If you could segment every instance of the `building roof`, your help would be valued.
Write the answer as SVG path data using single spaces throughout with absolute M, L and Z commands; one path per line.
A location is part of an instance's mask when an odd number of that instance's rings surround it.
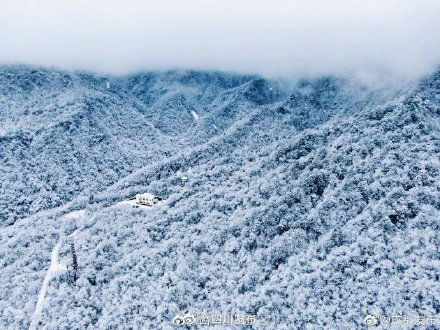
M 139 197 L 137 196 L 144 198 L 152 198 L 156 197 L 156 196 L 150 193 L 144 193 L 140 194 L 137 194 L 136 197 Z

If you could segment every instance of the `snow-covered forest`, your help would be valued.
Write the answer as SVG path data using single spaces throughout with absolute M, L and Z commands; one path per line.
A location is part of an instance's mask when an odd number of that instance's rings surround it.
M 366 315 L 407 315 L 414 312 L 424 317 L 440 316 L 440 71 L 398 88 L 374 88 L 349 79 L 330 76 L 297 80 L 294 85 L 257 76 L 195 71 L 143 72 L 125 76 L 109 76 L 83 72 L 69 72 L 29 66 L 2 66 L 0 76 L 0 328 L 96 329 L 131 328 L 171 328 L 173 316 L 187 312 L 206 314 L 250 314 L 266 318 L 270 329 L 319 328 L 361 328 Z M 117 205 L 143 191 L 164 197 L 164 201 L 149 210 Z

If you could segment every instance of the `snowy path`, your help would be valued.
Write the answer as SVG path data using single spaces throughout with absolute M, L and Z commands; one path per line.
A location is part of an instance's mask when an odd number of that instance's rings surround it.
M 42 312 L 47 289 L 51 280 L 59 276 L 67 271 L 67 267 L 63 264 L 59 262 L 59 251 L 61 246 L 64 239 L 74 237 L 77 232 L 87 228 L 87 224 L 82 229 L 77 229 L 67 236 L 61 235 L 57 243 L 53 249 L 51 253 L 51 262 L 46 274 L 39 292 L 38 299 L 35 308 L 34 312 L 32 315 L 29 330 L 33 330 L 37 328 Z M 63 215 L 62 219 L 64 220 L 72 218 L 77 220 L 85 216 L 85 210 L 75 210 Z M 116 206 L 120 206 L 127 205 L 133 207 L 138 207 L 148 209 L 153 208 L 145 205 L 140 205 L 136 204 L 135 200 L 128 200 L 117 203 Z
M 33 314 L 31 319 L 31 323 L 29 329 L 31 330 L 35 329 L 39 321 L 43 307 L 45 297 L 48 285 L 51 280 L 55 277 L 63 273 L 67 270 L 66 266 L 59 263 L 58 258 L 59 250 L 62 243 L 63 238 L 61 236 L 51 253 L 51 263 L 49 268 L 44 279 L 42 286 L 40 290 L 36 306 Z

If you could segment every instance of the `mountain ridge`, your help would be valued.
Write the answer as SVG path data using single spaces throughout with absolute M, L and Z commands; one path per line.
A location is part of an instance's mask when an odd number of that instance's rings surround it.
M 199 116 L 173 152 L 148 163 L 140 161 L 130 173 L 122 175 L 91 195 L 78 194 L 58 210 L 52 208 L 42 209 L 2 229 L 0 257 L 5 274 L 1 278 L 1 321 L 4 326 L 28 327 L 40 287 L 50 263 L 50 253 L 61 237 L 71 237 L 60 246 L 60 261 L 70 265 L 70 241 L 74 242 L 78 259 L 78 279 L 75 285 L 69 272 L 50 280 L 39 327 L 124 327 L 167 328 L 174 316 L 187 312 L 232 314 L 241 313 L 263 316 L 274 328 L 311 327 L 361 327 L 367 315 L 392 316 L 415 312 L 424 317 L 440 315 L 439 284 L 440 158 L 440 101 L 439 76 L 438 72 L 402 90 L 385 92 L 366 89 L 343 80 L 325 78 L 299 83 L 288 93 L 264 97 L 269 103 L 261 105 L 246 101 L 247 85 L 210 119 L 209 112 Z M 144 191 L 160 194 L 166 200 L 150 210 L 118 206 L 117 202 Z M 194 135 L 193 131 L 225 117 L 228 124 L 214 136 Z M 273 85 L 257 83 L 250 91 L 269 90 Z M 86 210 L 75 218 L 70 211 Z M 183 112 L 188 110 L 183 104 L 178 105 Z

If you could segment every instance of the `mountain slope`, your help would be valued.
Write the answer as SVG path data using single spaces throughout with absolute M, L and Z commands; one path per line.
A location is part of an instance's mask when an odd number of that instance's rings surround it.
M 4 67 L 0 75 L 0 84 L 2 92 L 0 137 L 1 141 L 0 150 L 2 181 L 0 202 L 0 222 L 2 226 L 12 224 L 18 219 L 42 210 L 59 206 L 79 196 L 91 196 L 135 169 L 167 157 L 190 145 L 196 145 L 222 132 L 232 124 L 236 116 L 243 116 L 241 109 L 249 109 L 255 102 L 243 99 L 253 81 L 260 78 L 233 76 L 222 74 L 173 73 L 136 75 L 122 78 L 97 76 L 83 73 L 72 74 L 33 69 L 26 67 Z M 229 118 L 223 117 L 215 130 L 212 123 L 205 129 L 194 120 L 191 111 L 198 110 L 203 119 L 204 112 L 227 106 L 234 115 Z M 222 98 L 221 107 L 216 98 Z
M 439 315 L 440 238 L 439 233 L 440 197 L 440 74 L 436 73 L 408 89 L 389 94 L 361 88 L 339 79 L 327 78 L 299 82 L 293 89 L 293 101 L 285 92 L 274 89 L 275 84 L 252 79 L 227 88 L 214 97 L 201 73 L 181 79 L 191 87 L 200 85 L 201 98 L 185 96 L 207 107 L 196 110 L 201 118 L 189 129 L 166 130 L 158 125 L 160 97 L 142 99 L 143 91 L 130 98 L 142 114 L 154 109 L 148 122 L 161 133 L 160 139 L 172 138 L 180 141 L 179 149 L 148 163 L 139 162 L 129 175 L 124 175 L 108 184 L 90 199 L 78 197 L 75 207 L 86 208 L 84 213 L 65 214 L 71 207 L 42 211 L 3 229 L 0 235 L 2 268 L 1 285 L 2 322 L 4 326 L 27 327 L 50 263 L 50 254 L 62 237 L 59 256 L 63 263 L 72 266 L 70 244 L 74 242 L 78 261 L 78 281 L 73 283 L 71 270 L 50 281 L 39 320 L 41 327 L 122 327 L 167 328 L 174 316 L 185 312 L 233 314 L 242 313 L 264 316 L 273 328 L 287 329 L 308 326 L 320 328 L 358 328 L 367 314 L 391 316 L 413 313 L 426 317 Z M 150 210 L 116 206 L 117 202 L 141 191 L 150 191 L 166 197 L 165 202 Z M 212 121 L 221 122 L 224 116 L 227 124 L 211 135 L 203 131 Z M 128 98 L 130 88 L 111 82 L 121 96 Z M 98 120 L 106 123 L 107 112 L 96 105 Z M 177 107 L 187 114 L 188 104 L 178 103 Z M 158 77 L 154 84 L 170 84 Z M 127 153 L 133 157 L 138 156 L 133 149 Z M 189 180 L 182 186 L 181 176 Z M 171 83 L 180 79 L 173 76 Z

